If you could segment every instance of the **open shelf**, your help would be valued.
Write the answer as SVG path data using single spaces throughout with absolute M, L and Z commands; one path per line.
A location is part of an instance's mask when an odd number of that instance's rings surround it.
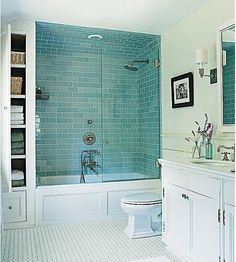
M 20 96 L 21 95 L 25 95 L 25 88 L 26 82 L 25 84 L 26 80 L 25 82 L 26 73 L 25 70 L 26 72 L 25 68 L 19 67 L 12 67 L 11 70 L 11 77 L 22 77 L 23 81 L 22 84 L 22 88 Z
M 26 157 L 26 155 L 11 155 L 11 159 L 25 159 Z
M 24 99 L 27 97 L 24 95 L 11 95 L 11 98 L 14 99 Z
M 23 171 L 24 175 L 24 179 L 18 181 L 16 179 L 13 184 L 13 179 L 12 182 L 12 187 L 19 188 L 25 188 L 26 186 L 26 160 L 21 158 L 14 158 L 16 159 L 11 159 L 11 162 L 12 170 L 16 170 Z
M 26 125 L 24 124 L 20 125 L 11 125 L 11 128 L 20 129 L 21 128 L 25 129 L 26 127 Z
M 11 64 L 11 68 L 26 68 L 26 65 L 24 64 Z
M 11 51 L 20 52 L 26 52 L 26 35 L 24 34 L 13 34 L 15 33 L 11 34 Z

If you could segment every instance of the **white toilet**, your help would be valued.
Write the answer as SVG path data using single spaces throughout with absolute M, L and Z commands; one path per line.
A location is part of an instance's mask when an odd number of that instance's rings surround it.
M 128 219 L 128 224 L 124 231 L 130 238 L 136 238 L 149 237 L 159 235 L 161 235 L 161 205 L 162 201 L 160 195 L 156 193 L 138 193 L 134 194 L 128 195 L 122 198 L 120 205 L 124 212 L 128 214 L 129 218 Z

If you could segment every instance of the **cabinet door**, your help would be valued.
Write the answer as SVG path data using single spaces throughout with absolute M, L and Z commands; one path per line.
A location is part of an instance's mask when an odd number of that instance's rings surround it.
M 192 261 L 198 262 L 202 262 L 219 261 L 220 253 L 220 224 L 218 221 L 218 215 L 219 203 L 217 199 L 213 199 L 209 197 L 195 193 L 189 192 L 191 216 L 190 217 L 190 225 L 191 231 L 190 236 L 190 252 Z
M 231 205 L 225 204 L 225 215 L 224 213 L 225 220 L 224 225 L 225 223 L 225 240 L 224 244 L 225 250 L 225 261 L 230 262 L 234 262 L 234 232 L 235 228 L 234 225 L 235 211 L 235 207 Z
M 182 188 L 172 185 L 168 184 L 165 188 L 164 211 L 166 214 L 164 224 L 165 228 L 164 231 L 165 238 L 162 239 L 166 244 L 178 254 L 187 257 L 189 252 L 189 224 L 190 214 L 189 201 L 183 196 L 187 196 L 186 191 Z
M 11 192 L 11 154 L 10 150 L 11 146 L 10 137 L 11 132 L 10 129 L 10 77 L 11 73 L 10 69 L 11 67 L 10 63 L 11 47 L 11 27 L 9 24 L 2 34 L 1 39 L 2 48 L 1 52 L 2 56 L 2 61 L 1 65 L 2 71 L 1 84 L 2 88 L 1 93 L 1 100 L 2 98 L 1 104 L 2 108 L 1 109 L 2 114 L 1 119 L 2 132 L 1 136 L 2 146 L 2 153 L 1 157 L 2 169 L 2 176 L 3 192 Z
M 4 193 L 3 196 L 3 209 L 4 221 L 5 223 L 22 222 L 26 220 L 26 200 L 25 191 L 21 191 L 19 192 L 13 192 L 9 194 L 8 193 Z

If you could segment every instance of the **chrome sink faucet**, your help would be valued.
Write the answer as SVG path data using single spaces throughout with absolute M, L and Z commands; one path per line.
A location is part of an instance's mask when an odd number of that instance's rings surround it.
M 232 146 L 226 146 L 222 145 L 218 146 L 217 151 L 218 152 L 220 152 L 221 147 L 222 148 L 226 149 L 230 149 L 233 150 L 233 154 L 232 161 L 235 162 L 235 144 Z M 226 152 L 222 153 L 224 154 L 223 161 L 228 161 L 229 160 L 227 156 L 228 153 Z

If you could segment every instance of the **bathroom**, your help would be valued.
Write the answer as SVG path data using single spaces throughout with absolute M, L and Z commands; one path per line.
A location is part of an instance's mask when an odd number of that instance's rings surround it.
M 13 35 L 22 34 L 26 31 L 26 39 L 13 38 L 11 45 L 18 41 L 26 41 L 22 51 L 26 53 L 26 69 L 19 66 L 11 70 L 12 76 L 19 74 L 26 80 L 23 84 L 22 97 L 12 97 L 6 101 L 5 91 L 1 88 L 2 107 L 23 106 L 25 118 L 25 127 L 15 126 L 14 130 L 23 130 L 23 136 L 25 140 L 24 155 L 11 157 L 11 146 L 12 133 L 5 127 L 9 126 L 9 119 L 3 109 L 1 152 L 2 162 L 2 213 L 3 261 L 55 261 L 150 261 L 186 261 L 181 248 L 170 242 L 166 234 L 146 238 L 132 239 L 123 232 L 127 222 L 127 217 L 120 205 L 121 199 L 128 195 L 136 193 L 157 193 L 163 196 L 163 184 L 168 182 L 163 175 L 163 170 L 177 167 L 166 160 L 191 158 L 193 144 L 186 141 L 197 128 L 195 121 L 202 127 L 207 113 L 209 123 L 213 123 L 213 160 L 221 160 L 226 150 L 232 166 L 233 149 L 216 149 L 221 145 L 231 148 L 234 144 L 234 127 L 226 128 L 220 125 L 221 103 L 219 96 L 219 82 L 211 84 L 208 76 L 200 77 L 195 55 L 196 50 L 200 48 L 208 48 L 208 63 L 203 65 L 206 76 L 214 68 L 219 68 L 217 52 L 219 28 L 234 18 L 234 1 L 228 1 L 227 7 L 222 0 L 203 1 L 197 6 L 187 7 L 180 18 L 176 13 L 171 22 L 165 17 L 165 24 L 158 27 L 158 12 L 153 22 L 139 13 L 143 6 L 139 2 L 137 13 L 137 28 L 132 21 L 134 12 L 127 23 L 122 19 L 119 27 L 110 16 L 112 8 L 96 25 L 90 14 L 84 15 L 84 21 L 76 20 L 75 10 L 70 9 L 74 17 L 69 17 L 58 9 L 54 18 L 42 8 L 27 7 L 21 0 L 14 0 L 19 4 L 14 8 L 4 3 L 2 25 L 11 24 Z M 173 108 L 171 97 L 171 79 L 189 72 L 193 74 L 193 106 Z M 44 245 L 41 241 L 38 247 L 23 246 L 9 236 L 14 230 L 17 236 L 27 238 L 27 234 L 35 234 L 40 238 L 55 238 L 55 246 L 49 240 L 49 246 Z M 12 187 L 11 169 L 24 170 L 23 187 Z M 100 241 L 108 250 L 99 245 L 100 253 L 88 247 L 90 242 L 95 245 Z M 211 261 L 200 257 L 188 261 Z M 223 199 L 217 207 L 223 214 Z M 151 12 L 153 2 L 149 1 L 146 7 Z M 44 230 L 44 237 L 40 236 L 35 230 Z M 129 253 L 124 245 L 133 247 L 133 251 Z M 75 231 L 73 237 L 67 236 L 68 231 Z M 117 250 L 110 244 L 117 240 Z M 162 221 L 166 222 L 166 215 L 163 210 Z M 221 249 L 219 257 L 226 256 Z M 106 237 L 101 238 L 99 228 Z M 165 248 L 165 244 L 171 246 L 170 250 Z M 224 182 L 222 178 L 219 183 L 224 186 Z M 6 73 L 2 66 L 2 76 Z M 179 164 L 177 169 L 185 168 Z M 65 237 L 60 238 L 60 231 Z M 191 180 L 186 184 L 191 185 Z

